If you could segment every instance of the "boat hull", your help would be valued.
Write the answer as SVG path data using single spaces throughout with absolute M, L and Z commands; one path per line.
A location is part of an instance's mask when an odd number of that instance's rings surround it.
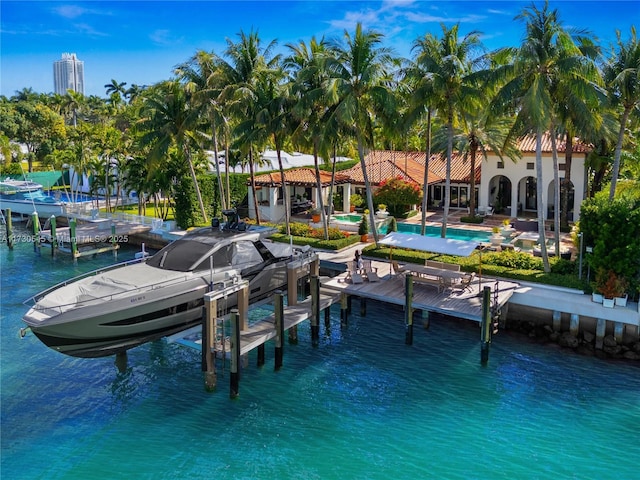
M 64 203 L 61 202 L 47 203 L 24 201 L 0 199 L 0 210 L 5 211 L 10 208 L 12 214 L 31 215 L 34 213 L 34 208 L 40 217 L 55 215 L 60 215 L 64 214 Z
M 109 356 L 190 328 L 202 322 L 202 308 L 204 304 L 204 296 L 209 287 L 207 276 L 196 276 L 191 279 L 162 288 L 142 291 L 103 303 L 72 309 L 55 316 L 53 320 L 42 321 L 33 307 L 25 316 L 24 320 L 39 340 L 49 347 L 61 353 L 75 357 L 90 358 Z M 276 290 L 287 288 L 286 263 L 270 265 L 249 279 L 250 303 L 267 298 Z M 225 314 L 237 305 L 237 298 L 234 293 L 221 303 Z M 224 275 L 214 280 L 222 280 Z

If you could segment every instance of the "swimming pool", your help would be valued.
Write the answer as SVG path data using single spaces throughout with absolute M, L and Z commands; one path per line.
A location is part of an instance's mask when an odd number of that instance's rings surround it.
M 339 215 L 333 215 L 331 219 L 340 222 L 358 224 L 361 222 L 362 216 L 363 215 L 357 214 L 343 214 Z
M 446 237 L 451 239 L 482 242 L 488 242 L 492 233 L 473 230 L 469 230 L 457 228 L 447 228 Z M 420 234 L 421 226 L 418 224 L 398 223 L 397 226 L 398 232 L 416 234 Z M 426 226 L 426 236 L 439 237 L 441 229 L 439 226 Z

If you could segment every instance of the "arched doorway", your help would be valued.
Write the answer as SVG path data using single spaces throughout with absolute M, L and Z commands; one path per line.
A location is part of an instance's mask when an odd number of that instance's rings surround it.
M 512 203 L 511 198 L 512 186 L 511 181 L 507 176 L 499 175 L 501 176 L 496 176 L 491 179 L 489 185 L 489 205 L 493 206 L 494 210 L 494 213 L 498 214 L 502 213 L 509 212 Z

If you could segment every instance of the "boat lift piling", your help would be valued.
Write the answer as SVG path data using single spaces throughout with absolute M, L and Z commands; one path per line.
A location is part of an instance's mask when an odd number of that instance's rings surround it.
M 11 209 L 6 209 L 5 212 L 6 213 L 5 220 L 7 243 L 9 249 L 13 249 L 14 243 L 13 227 L 12 222 Z
M 221 288 L 215 289 L 205 294 L 204 299 L 204 321 L 202 325 L 202 364 L 205 375 L 205 387 L 207 391 L 215 390 L 217 382 L 217 375 L 215 361 L 217 349 L 217 322 L 218 300 L 237 292 L 238 298 L 238 308 L 232 310 L 231 365 L 232 378 L 231 383 L 232 398 L 238 393 L 239 357 L 234 375 L 234 354 L 240 355 L 239 331 L 247 326 L 249 286 L 248 281 L 240 281 L 236 278 L 231 278 L 228 283 L 219 284 Z M 220 342 L 224 345 L 225 339 L 223 334 Z M 237 334 L 235 345 L 238 352 L 234 352 L 234 343 Z
M 278 370 L 282 367 L 283 363 L 284 326 L 284 305 L 282 292 L 277 291 L 274 296 L 274 304 L 275 326 L 276 333 L 275 340 L 275 350 L 274 355 L 275 359 L 274 366 L 274 370 Z
M 31 218 L 32 222 L 32 238 L 34 246 L 34 252 L 39 253 L 40 251 L 40 237 L 39 232 L 40 226 L 39 219 L 37 211 L 34 211 Z
M 50 225 L 51 247 L 51 256 L 54 257 L 56 256 L 56 251 L 58 246 L 56 230 L 56 218 L 53 214 L 50 218 Z

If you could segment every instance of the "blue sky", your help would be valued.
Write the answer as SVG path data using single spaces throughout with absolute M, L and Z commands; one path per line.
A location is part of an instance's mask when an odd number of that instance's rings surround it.
M 276 39 L 279 51 L 286 52 L 284 45 L 315 37 L 340 38 L 346 29 L 352 33 L 357 22 L 385 34 L 384 43 L 399 55 L 410 58 L 412 41 L 427 32 L 440 33 L 440 22 L 449 26 L 459 21 L 462 35 L 474 29 L 481 32 L 483 42 L 489 49 L 519 45 L 524 31 L 522 23 L 513 19 L 532 0 L 456 1 L 433 0 L 429 1 L 398 0 L 382 1 L 222 1 L 83 1 L 77 2 L 2 0 L 0 4 L 1 40 L 0 93 L 9 97 L 27 86 L 44 93 L 53 91 L 53 63 L 65 52 L 74 53 L 85 62 L 85 94 L 106 97 L 104 85 L 114 79 L 128 84 L 148 85 L 171 77 L 174 66 L 188 60 L 198 49 L 224 53 L 227 38 L 236 41 L 238 32 L 256 30 L 264 44 Z M 640 26 L 640 4 L 637 0 L 551 1 L 550 6 L 558 9 L 564 26 L 588 29 L 596 35 L 604 47 L 615 41 L 615 29 L 621 30 L 624 39 L 629 37 L 631 25 Z M 543 0 L 537 0 L 536 4 L 541 9 Z

